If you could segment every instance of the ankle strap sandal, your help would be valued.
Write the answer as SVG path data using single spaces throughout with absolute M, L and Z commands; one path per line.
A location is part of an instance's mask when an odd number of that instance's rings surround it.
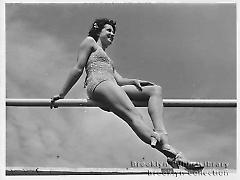
M 164 137 L 162 137 L 167 135 L 168 134 L 164 131 L 159 132 L 161 131 L 156 132 L 154 129 L 153 132 L 151 136 L 151 141 L 150 145 L 153 147 L 156 147 L 157 142 L 161 143 L 164 139 Z
M 151 143 L 150 144 L 152 147 L 156 147 L 158 141 L 159 142 L 161 143 L 161 142 L 163 138 L 162 136 L 164 135 L 164 136 L 168 134 L 161 132 L 163 133 L 158 133 L 154 131 L 151 136 Z
M 167 163 L 173 168 L 179 169 L 180 167 L 181 166 L 185 168 L 186 170 L 201 171 L 204 167 L 201 163 L 197 162 L 193 162 L 189 161 L 185 158 L 181 152 L 177 154 L 174 158 L 168 157 L 167 159 Z

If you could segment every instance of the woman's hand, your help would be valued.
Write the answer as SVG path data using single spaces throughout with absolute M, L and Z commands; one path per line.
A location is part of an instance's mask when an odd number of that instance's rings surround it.
M 142 87 L 147 86 L 153 86 L 154 84 L 154 83 L 147 81 L 140 80 L 136 79 L 132 79 L 131 82 L 131 84 L 136 86 L 136 88 L 140 91 L 142 91 Z
M 60 100 L 58 99 L 63 99 L 64 97 L 60 95 L 56 95 L 52 97 L 51 100 L 50 108 L 52 109 L 53 107 L 56 108 L 58 107 L 55 105 L 55 101 Z

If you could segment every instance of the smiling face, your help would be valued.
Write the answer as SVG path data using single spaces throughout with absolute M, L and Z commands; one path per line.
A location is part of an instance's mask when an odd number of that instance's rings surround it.
M 108 24 L 105 24 L 103 29 L 101 31 L 99 35 L 99 39 L 101 40 L 102 45 L 106 47 L 110 45 L 113 41 L 114 39 L 114 34 L 115 36 L 114 31 L 114 30 L 112 26 Z

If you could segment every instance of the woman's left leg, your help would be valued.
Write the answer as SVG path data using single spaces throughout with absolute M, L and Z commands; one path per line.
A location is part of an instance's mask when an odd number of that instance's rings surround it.
M 167 132 L 164 125 L 163 118 L 163 106 L 162 93 L 162 89 L 160 86 L 154 85 L 144 86 L 142 87 L 142 91 L 138 90 L 135 86 L 131 85 L 125 85 L 127 86 L 122 86 L 123 90 L 124 90 L 131 100 L 140 101 L 148 101 L 148 111 L 150 116 L 153 123 L 154 131 L 160 135 L 159 139 L 161 143 L 160 142 L 156 144 L 155 148 L 162 152 L 165 156 L 170 157 L 174 157 L 176 156 L 178 152 L 176 152 L 174 148 L 169 145 L 168 140 Z
M 174 168 L 179 168 L 179 165 L 191 170 L 200 170 L 204 168 L 203 164 L 188 161 L 182 154 L 176 151 L 173 147 L 168 144 L 167 133 L 164 125 L 163 118 L 163 106 L 162 93 L 162 89 L 161 87 L 157 85 L 147 86 L 142 87 L 142 91 L 139 91 L 135 86 L 131 85 L 125 85 L 127 86 L 122 86 L 122 87 L 127 94 L 131 100 L 142 101 L 148 101 L 148 111 L 150 116 L 153 123 L 154 128 L 156 132 L 163 135 L 162 137 L 164 140 L 162 145 L 157 144 L 155 148 L 162 152 L 167 158 L 168 156 L 167 162 Z
M 138 90 L 134 85 L 125 85 L 127 86 L 122 86 L 122 87 L 127 94 L 131 100 L 142 101 L 148 101 L 148 112 L 152 121 L 155 131 L 160 132 L 167 133 L 163 120 L 163 104 L 162 93 L 162 89 L 160 86 L 156 85 L 148 86 L 144 86 L 142 87 L 142 91 Z

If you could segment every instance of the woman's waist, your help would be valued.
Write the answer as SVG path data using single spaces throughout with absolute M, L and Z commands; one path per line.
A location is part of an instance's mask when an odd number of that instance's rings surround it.
M 100 65 L 98 66 L 90 66 L 86 68 L 86 72 L 88 76 L 88 74 L 97 73 L 108 73 L 113 74 L 113 70 L 114 71 L 113 67 L 109 65 L 109 66 L 104 65 Z
M 86 87 L 89 83 L 90 82 L 96 82 L 104 80 L 115 80 L 113 73 L 114 72 L 104 71 L 96 71 L 98 72 L 92 71 L 94 72 L 87 73 L 87 75 L 84 83 L 84 87 Z
M 106 76 L 107 77 L 114 77 L 113 71 L 107 70 L 103 70 L 105 71 L 102 70 L 100 71 L 89 71 L 86 73 L 87 75 L 86 79 L 91 78 L 89 77 L 94 78 L 101 78 Z
M 95 68 L 95 71 L 106 70 L 112 70 L 113 72 L 113 64 L 109 62 L 97 61 L 89 61 L 87 65 L 86 66 L 86 71 L 93 71 Z

